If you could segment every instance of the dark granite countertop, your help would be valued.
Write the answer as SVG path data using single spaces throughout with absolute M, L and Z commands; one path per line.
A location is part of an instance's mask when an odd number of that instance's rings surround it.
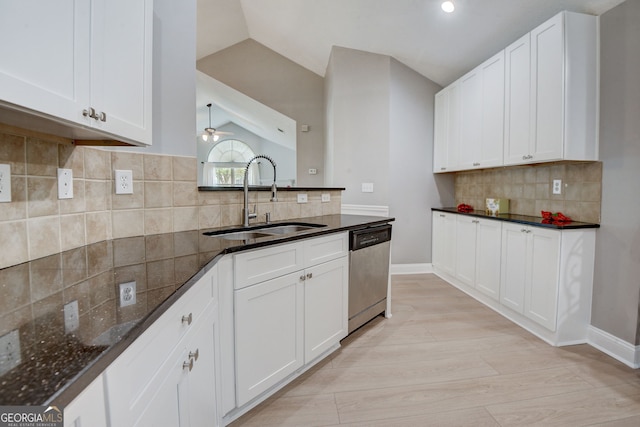
M 600 224 L 574 221 L 562 224 L 556 224 L 551 222 L 547 222 L 541 217 L 513 214 L 502 214 L 495 216 L 486 214 L 485 211 L 477 210 L 467 213 L 458 212 L 456 207 L 446 207 L 444 208 L 432 208 L 432 211 L 438 211 L 472 216 L 489 219 L 497 220 L 528 225 L 563 230 L 574 229 L 599 228 Z
M 0 321 L 2 337 L 18 337 L 12 363 L 3 361 L 0 367 L 0 405 L 43 405 L 54 404 L 64 407 L 70 402 L 195 283 L 225 254 L 318 236 L 388 223 L 395 219 L 353 215 L 327 215 L 282 222 L 304 222 L 327 225 L 292 235 L 276 236 L 240 241 L 204 235 L 208 231 L 219 231 L 223 229 L 199 230 L 117 239 L 96 243 L 0 270 Z M 119 305 L 119 284 L 136 280 L 136 304 L 123 307 Z M 78 329 L 65 331 L 65 305 L 75 301 L 78 307 Z
M 301 187 L 277 186 L 278 191 L 343 191 L 347 188 L 341 187 Z M 216 186 L 199 186 L 198 189 L 200 191 L 244 191 L 244 187 L 241 185 L 218 185 Z M 249 191 L 271 191 L 271 186 L 253 186 L 249 186 Z

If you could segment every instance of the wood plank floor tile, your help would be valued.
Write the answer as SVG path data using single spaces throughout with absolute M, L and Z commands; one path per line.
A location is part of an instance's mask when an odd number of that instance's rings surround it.
M 640 371 L 631 369 L 591 346 L 581 345 L 554 348 L 432 274 L 392 277 L 392 318 L 378 317 L 343 340 L 341 348 L 270 398 L 236 421 L 232 426 L 349 426 L 353 427 L 482 426 L 542 425 L 627 427 L 640 425 Z
M 502 427 L 523 425 L 556 426 L 582 425 L 640 416 L 640 389 L 626 384 L 607 388 L 596 388 L 554 396 L 525 400 L 498 405 L 490 405 L 486 408 Z
M 549 370 L 482 378 L 416 386 L 386 388 L 373 390 L 336 393 L 335 395 L 341 422 L 359 422 L 404 416 L 419 415 L 454 410 L 458 408 L 470 408 L 494 404 L 498 402 L 503 403 L 556 395 L 592 388 L 589 384 L 563 367 Z

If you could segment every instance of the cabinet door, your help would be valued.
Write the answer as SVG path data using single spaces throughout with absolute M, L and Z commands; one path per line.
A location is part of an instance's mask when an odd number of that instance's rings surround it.
M 199 320 L 197 329 L 192 332 L 186 345 L 187 353 L 187 361 L 190 354 L 198 354 L 194 360 L 192 370 L 188 372 L 186 393 L 178 397 L 185 400 L 180 402 L 180 407 L 188 407 L 189 421 L 189 426 L 195 427 L 202 426 L 208 426 L 215 427 L 220 425 L 219 414 L 219 388 L 216 381 L 218 374 L 219 359 L 218 338 L 218 309 L 214 306 L 205 318 Z
M 456 257 L 456 215 L 435 211 L 432 215 L 432 262 L 433 266 L 439 269 L 443 272 L 454 276 L 456 267 L 455 265 Z
M 104 386 L 102 374 L 94 380 L 87 388 L 68 405 L 64 409 L 64 427 L 81 427 L 85 426 L 100 427 L 107 427 L 105 405 Z
M 500 284 L 501 277 L 500 276 L 502 237 L 502 225 L 500 221 L 479 219 L 476 228 L 476 253 L 475 288 L 497 301 L 499 300 Z
M 78 121 L 77 117 L 88 102 L 89 90 L 90 27 L 89 28 L 90 3 L 86 1 L 63 0 L 54 2 L 39 0 L 23 0 L 19 1 L 2 1 L 0 17 L 0 59 L 0 102 L 6 102 L 67 120 Z
M 501 254 L 502 252 L 500 291 L 500 302 L 507 307 L 523 315 L 524 311 L 525 286 L 527 278 L 527 257 L 529 256 L 527 246 L 527 228 L 516 224 L 503 224 L 502 231 L 502 243 Z
M 92 125 L 112 134 L 147 144 L 151 144 L 152 90 L 152 37 L 153 9 L 152 0 L 94 0 L 92 14 L 91 106 L 106 116 L 104 121 L 85 118 Z
M 558 14 L 531 32 L 531 80 L 536 83 L 532 85 L 533 125 L 533 133 L 531 153 L 534 161 L 562 159 L 563 155 L 564 133 L 564 55 L 563 30 L 563 14 Z
M 159 426 L 166 426 L 189 427 L 189 413 L 186 404 L 188 369 L 183 367 L 183 363 L 188 359 L 186 349 L 181 349 L 171 355 L 168 362 L 157 374 L 148 391 L 144 396 L 144 400 L 138 404 L 139 412 L 135 411 L 129 416 L 122 417 L 116 424 L 120 426 L 152 427 Z
M 282 380 L 302 366 L 304 357 L 304 295 L 304 271 L 299 271 L 235 291 L 235 332 L 236 354 L 236 391 L 237 405 L 241 406 Z
M 474 286 L 476 265 L 476 225 L 478 221 L 476 218 L 462 215 L 455 215 L 456 224 L 455 231 L 456 240 L 455 245 L 456 254 L 455 261 L 455 273 L 457 278 L 464 283 L 470 286 Z
M 305 271 L 306 277 L 304 292 L 305 358 L 305 364 L 310 362 L 348 335 L 348 256 L 342 257 L 310 268 Z
M 459 169 L 471 169 L 477 166 L 480 155 L 480 149 L 482 138 L 482 70 L 477 68 L 465 75 L 460 80 L 460 135 L 458 147 L 458 160 L 457 165 Z
M 560 238 L 561 232 L 554 230 L 548 230 L 536 228 L 532 228 L 529 237 L 531 249 L 529 257 L 530 263 L 527 275 L 528 279 L 525 300 L 525 315 L 550 330 L 555 332 L 556 326 L 560 253 Z
M 527 163 L 530 153 L 531 125 L 531 61 L 530 34 L 527 34 L 505 49 L 505 98 L 504 165 Z
M 458 162 L 458 148 L 460 137 L 459 96 L 460 98 L 459 82 L 454 82 L 449 86 L 437 93 L 435 97 L 434 138 L 434 172 L 446 172 L 456 170 Z
M 504 97 L 505 77 L 504 51 L 501 51 L 485 62 L 479 67 L 482 78 L 482 89 L 480 109 L 482 116 L 482 126 L 480 136 L 479 151 L 475 167 L 488 167 L 499 166 L 503 164 L 504 126 L 504 109 L 505 101 Z

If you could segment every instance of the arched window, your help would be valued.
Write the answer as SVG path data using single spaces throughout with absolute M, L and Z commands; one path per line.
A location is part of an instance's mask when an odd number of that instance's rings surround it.
M 244 173 L 246 165 L 255 155 L 252 149 L 245 143 L 241 141 L 233 139 L 227 139 L 218 143 L 212 147 L 208 154 L 207 161 L 204 165 L 203 172 L 203 179 L 204 185 L 243 185 Z M 257 163 L 253 163 L 249 169 L 248 181 L 250 185 L 257 185 L 259 182 L 259 171 Z

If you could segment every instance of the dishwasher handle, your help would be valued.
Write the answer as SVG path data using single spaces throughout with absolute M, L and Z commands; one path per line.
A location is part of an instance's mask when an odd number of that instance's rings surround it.
M 392 228 L 391 224 L 385 224 L 385 225 L 350 231 L 350 251 L 354 251 L 386 242 L 391 240 L 391 232 Z

